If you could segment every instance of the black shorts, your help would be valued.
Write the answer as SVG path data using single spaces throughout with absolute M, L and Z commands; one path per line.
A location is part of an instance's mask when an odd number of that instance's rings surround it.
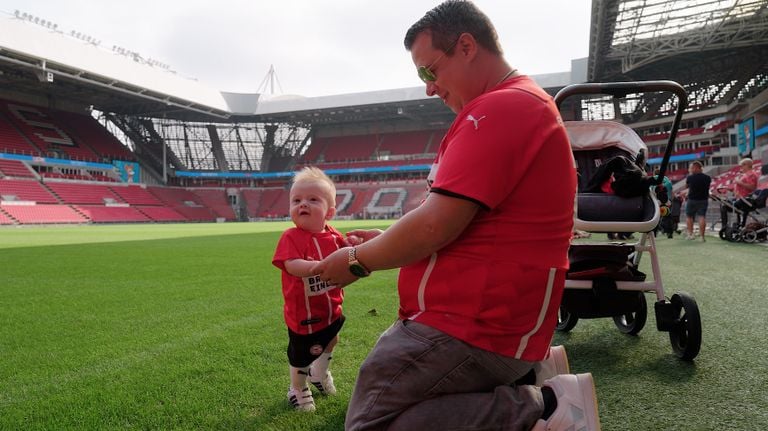
M 287 354 L 290 365 L 297 368 L 301 368 L 309 366 L 313 361 L 321 355 L 327 346 L 340 331 L 345 320 L 344 315 L 341 315 L 337 320 L 327 327 L 316 333 L 304 335 L 295 333 L 288 328 L 289 338 L 289 342 L 287 350 Z

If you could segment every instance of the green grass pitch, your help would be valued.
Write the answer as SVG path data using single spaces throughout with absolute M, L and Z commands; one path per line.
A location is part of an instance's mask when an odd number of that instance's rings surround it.
M 345 312 L 347 319 L 332 366 L 339 393 L 338 397 L 316 397 L 316 414 L 293 413 L 285 398 L 288 380 L 279 271 L 270 264 L 277 238 L 289 223 L 228 223 L 212 224 L 138 225 L 0 228 L 0 430 L 192 430 L 342 430 L 346 407 L 359 365 L 379 335 L 395 319 L 397 307 L 396 271 L 383 271 L 346 288 Z M 570 334 L 555 334 L 554 343 L 567 346 L 572 372 L 592 372 L 596 382 L 602 424 L 604 430 L 755 430 L 768 425 L 768 351 L 764 341 L 768 323 L 768 246 L 727 243 L 713 237 L 704 243 L 665 238 L 657 240 L 666 292 L 687 291 L 696 297 L 702 316 L 703 340 L 700 356 L 692 363 L 680 362 L 672 353 L 667 334 L 656 331 L 651 295 L 646 295 L 651 309 L 647 326 L 637 337 L 622 335 L 609 319 L 581 320 Z M 359 226 L 384 227 L 387 223 L 337 221 L 332 224 L 343 231 Z M 646 259 L 640 269 L 650 273 Z

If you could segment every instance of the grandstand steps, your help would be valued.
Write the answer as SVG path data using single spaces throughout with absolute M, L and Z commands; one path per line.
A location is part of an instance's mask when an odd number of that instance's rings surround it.
M 21 224 L 20 221 L 15 218 L 9 213 L 4 210 L 2 206 L 0 206 L 0 225 L 17 225 Z
M 385 138 L 381 136 L 378 136 L 376 140 L 376 144 L 375 146 L 372 154 L 378 156 L 382 147 Z
M 377 190 L 376 188 L 368 187 L 363 188 L 357 187 L 344 187 L 352 189 L 353 195 L 352 201 L 344 212 L 347 215 L 355 216 L 363 214 L 365 208 L 368 204 Z
M 241 189 L 240 194 L 241 204 L 246 210 L 248 218 L 259 218 L 258 210 L 261 206 L 261 202 L 263 194 L 262 190 L 256 189 Z
M 172 208 L 161 206 L 137 206 L 136 210 L 154 222 L 188 222 L 188 219 Z
M 286 214 L 277 214 L 276 211 L 281 199 L 285 200 L 286 205 L 288 202 L 288 190 L 285 188 L 273 188 L 269 189 L 264 189 L 262 196 L 262 204 L 260 207 L 262 211 L 258 216 L 260 217 L 281 216 Z
M 215 214 L 217 218 L 223 218 L 229 221 L 235 221 L 237 218 L 235 211 L 229 201 L 229 198 L 225 189 L 221 188 L 207 189 L 201 188 L 203 189 L 195 189 L 191 190 L 207 208 L 208 208 Z
M 36 204 L 32 205 L 6 205 L 3 210 L 11 216 L 20 224 L 78 224 L 88 222 L 81 215 L 68 205 L 50 204 Z
M 83 217 L 88 223 L 92 223 L 93 221 L 89 216 L 89 215 L 82 211 L 76 206 L 72 205 L 68 205 L 73 211 Z

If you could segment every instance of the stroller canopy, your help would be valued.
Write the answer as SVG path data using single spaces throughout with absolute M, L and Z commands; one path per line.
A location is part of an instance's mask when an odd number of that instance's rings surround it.
M 571 143 L 572 151 L 597 150 L 612 147 L 617 147 L 623 149 L 633 156 L 635 156 L 643 150 L 647 150 L 647 146 L 633 130 L 627 126 L 613 121 L 604 121 L 568 121 L 564 122 Z

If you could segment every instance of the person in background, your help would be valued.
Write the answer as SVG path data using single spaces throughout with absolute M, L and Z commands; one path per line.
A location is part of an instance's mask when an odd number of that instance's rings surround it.
M 659 229 L 669 238 L 673 237 L 672 221 L 671 217 L 672 195 L 673 186 L 671 180 L 666 176 L 664 176 L 661 183 L 652 187 L 652 189 L 659 202 L 661 215 L 659 223 L 654 230 L 654 237 L 657 233 Z M 658 179 L 661 170 L 658 167 L 654 169 L 654 178 Z
M 709 194 L 709 190 L 711 182 L 711 177 L 702 172 L 703 167 L 700 161 L 693 161 L 689 167 L 689 174 L 686 178 L 686 183 L 688 190 L 685 210 L 686 216 L 687 239 L 691 240 L 695 240 L 694 229 L 694 219 L 698 218 L 699 228 L 700 235 L 702 242 L 706 241 L 705 235 L 706 227 L 706 213 L 708 208 Z
M 495 29 L 489 19 L 470 1 L 448 0 L 431 10 L 408 30 L 404 41 L 429 96 L 438 96 L 457 116 L 442 141 L 428 178 L 430 190 L 424 202 L 384 230 L 357 230 L 347 233 L 357 246 L 340 249 L 315 267 L 322 280 L 344 286 L 379 269 L 400 268 L 398 283 L 399 317 L 381 336 L 361 366 L 347 413 L 345 427 L 349 430 L 497 429 L 501 430 L 568 429 L 598 430 L 600 426 L 592 374 L 569 375 L 565 353 L 550 349 L 568 265 L 568 250 L 572 234 L 576 175 L 569 141 L 553 99 L 529 77 L 521 74 L 504 60 Z M 536 368 L 541 386 L 517 382 Z
M 740 173 L 733 182 L 733 190 L 736 198 L 743 198 L 751 195 L 757 188 L 759 176 L 755 170 L 753 170 L 753 160 L 749 158 L 744 158 L 739 163 Z
M 664 189 L 666 193 L 666 200 L 659 203 L 662 205 L 667 205 L 667 206 L 671 205 L 671 200 L 673 196 L 673 185 L 670 179 L 666 175 L 662 179 L 662 183 L 660 184 Z M 654 169 L 654 177 L 657 179 L 660 173 L 660 169 L 658 167 Z M 657 192 L 657 197 L 659 194 Z
M 335 215 L 336 191 L 334 183 L 321 170 L 314 167 L 307 167 L 296 174 L 290 192 L 290 216 L 295 226 L 286 230 L 279 240 L 272 263 L 282 271 L 282 288 L 284 299 L 284 316 L 289 335 L 287 354 L 290 366 L 290 386 L 287 396 L 292 406 L 298 411 L 315 411 L 315 405 L 308 381 L 323 395 L 336 395 L 336 389 L 329 368 L 333 350 L 339 339 L 338 334 L 345 320 L 342 313 L 343 291 L 339 286 L 323 282 L 311 270 L 317 262 L 347 244 L 344 236 L 326 222 Z

